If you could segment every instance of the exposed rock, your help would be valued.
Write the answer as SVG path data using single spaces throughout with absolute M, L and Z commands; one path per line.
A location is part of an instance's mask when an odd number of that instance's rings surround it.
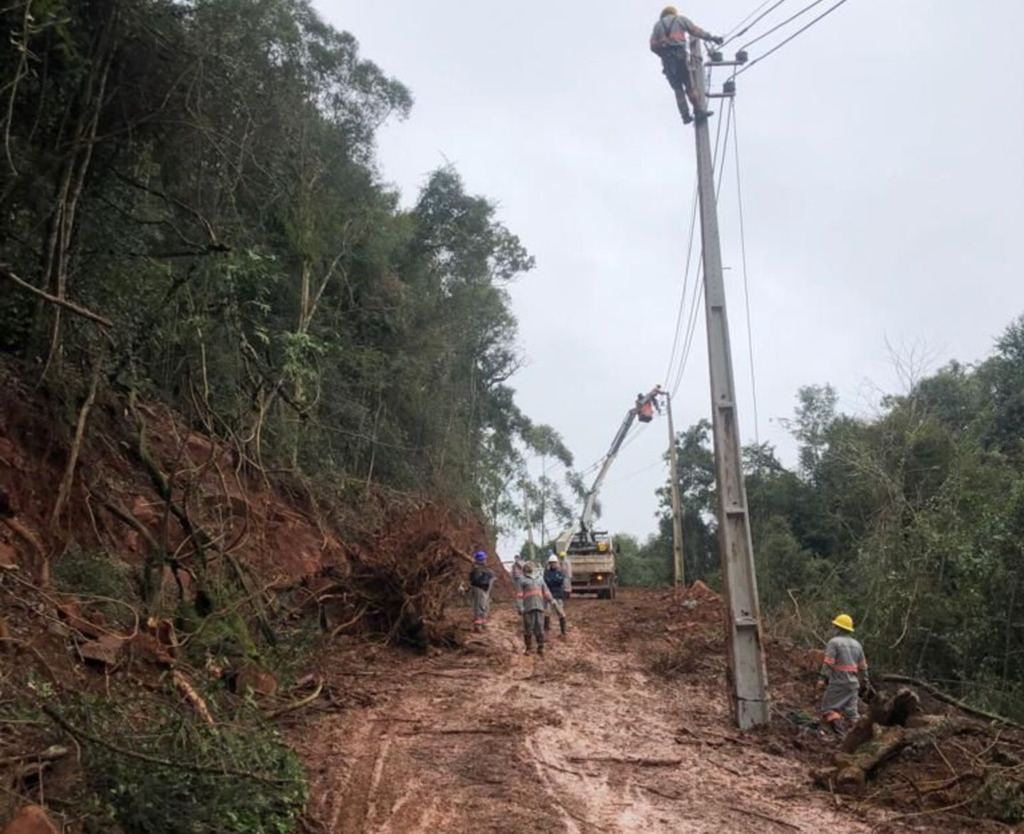
M 85 660 L 107 666 L 115 666 L 126 643 L 126 639 L 115 635 L 104 635 L 96 640 L 85 643 L 78 649 Z

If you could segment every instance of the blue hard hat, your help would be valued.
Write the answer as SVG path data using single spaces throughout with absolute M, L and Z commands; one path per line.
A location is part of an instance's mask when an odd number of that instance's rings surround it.
M 487 558 L 487 554 L 483 551 L 477 551 L 474 555 L 474 560 L 481 563 L 485 562 Z

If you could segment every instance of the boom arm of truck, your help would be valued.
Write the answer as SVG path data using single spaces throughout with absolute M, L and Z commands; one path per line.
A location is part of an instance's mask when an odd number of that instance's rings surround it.
M 586 496 L 584 507 L 580 519 L 580 530 L 585 534 L 589 535 L 592 529 L 594 509 L 598 493 L 606 476 L 620 449 L 637 415 L 637 408 L 630 408 L 617 432 L 599 471 L 591 487 Z

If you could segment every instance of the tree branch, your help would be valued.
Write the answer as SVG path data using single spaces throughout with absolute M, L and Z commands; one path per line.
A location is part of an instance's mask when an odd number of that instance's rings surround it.
M 72 302 L 49 294 L 18 277 L 7 264 L 0 263 L 0 278 L 5 278 L 18 286 L 50 303 L 68 310 L 104 328 L 113 328 L 113 322 L 108 319 Z

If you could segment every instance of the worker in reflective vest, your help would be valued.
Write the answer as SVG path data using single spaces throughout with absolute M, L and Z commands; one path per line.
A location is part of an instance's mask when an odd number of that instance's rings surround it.
M 673 5 L 662 10 L 659 20 L 655 25 L 650 40 L 650 50 L 661 58 L 664 73 L 675 94 L 678 108 L 684 124 L 690 124 L 693 120 L 686 99 L 693 103 L 694 113 L 698 119 L 704 119 L 713 114 L 697 101 L 692 81 L 687 44 L 687 37 L 693 37 L 718 44 L 723 43 L 723 38 L 710 34 L 679 13 Z
M 849 720 L 856 721 L 858 717 L 858 700 L 861 689 L 867 689 L 870 685 L 867 660 L 861 643 L 853 637 L 854 627 L 852 618 L 847 614 L 840 614 L 832 621 L 836 632 L 827 645 L 819 676 L 818 689 L 823 692 L 820 711 L 826 724 L 837 734 L 843 734 L 846 729 L 845 722 Z
M 538 656 L 543 656 L 545 640 L 543 626 L 544 609 L 554 600 L 541 574 L 537 576 L 533 562 L 527 562 L 524 566 L 523 573 L 518 582 L 518 601 L 521 605 L 524 631 L 525 653 L 530 654 L 533 639 L 536 638 Z

